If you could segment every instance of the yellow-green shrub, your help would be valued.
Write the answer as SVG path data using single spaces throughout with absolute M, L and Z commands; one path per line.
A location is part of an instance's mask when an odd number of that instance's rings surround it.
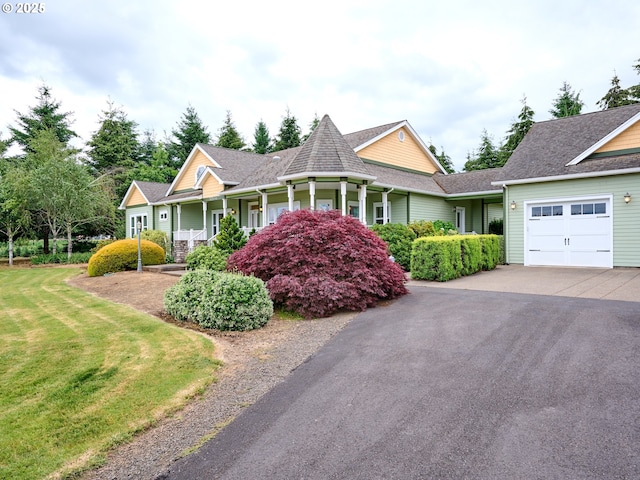
M 138 239 L 125 239 L 114 242 L 103 247 L 90 258 L 88 265 L 88 276 L 98 276 L 110 273 L 128 270 L 134 270 L 137 268 L 138 256 Z M 165 254 L 163 249 L 155 243 L 148 240 L 140 240 L 142 265 L 153 265 L 165 263 Z
M 413 244 L 411 259 L 411 275 L 413 279 L 428 280 L 445 281 L 457 278 L 462 275 L 462 260 L 460 236 L 437 236 L 435 237 L 422 237 L 415 240 Z

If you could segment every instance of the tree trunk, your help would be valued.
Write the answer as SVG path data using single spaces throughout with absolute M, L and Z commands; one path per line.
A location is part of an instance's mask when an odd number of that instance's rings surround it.
M 14 248 L 13 233 L 11 228 L 10 227 L 7 229 L 8 243 L 8 244 L 9 266 L 13 266 Z
M 72 253 L 72 230 L 71 225 L 67 225 L 67 254 L 69 260 L 70 260 Z
M 50 253 L 49 242 L 49 233 L 48 229 L 44 228 L 42 235 L 43 243 L 43 253 L 48 255 Z

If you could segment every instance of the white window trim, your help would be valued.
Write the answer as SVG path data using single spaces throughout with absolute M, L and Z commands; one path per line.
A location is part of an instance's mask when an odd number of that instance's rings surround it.
M 322 210 L 326 211 L 333 210 L 334 206 L 333 205 L 333 200 L 331 199 L 317 199 L 316 202 L 316 210 Z M 328 209 L 323 209 L 322 206 L 323 204 L 328 205 Z
M 130 238 L 134 238 L 137 237 L 137 222 L 141 220 L 142 226 L 142 230 L 148 230 L 148 221 L 147 212 L 142 214 L 134 214 L 130 215 L 130 226 L 129 224 L 130 232 Z
M 167 209 L 163 209 L 159 211 L 159 221 L 163 222 L 168 221 L 168 211 Z
M 353 201 L 351 200 L 347 202 L 347 215 L 350 215 L 350 207 L 357 207 L 358 209 L 358 216 L 351 215 L 352 217 L 357 218 L 359 219 L 360 209 L 360 202 L 358 201 Z
M 282 202 L 284 203 L 268 204 L 268 224 L 275 224 L 279 215 L 286 211 L 289 211 L 289 202 Z M 300 201 L 293 201 L 293 211 L 300 210 Z
M 384 206 L 383 202 L 374 202 L 373 205 L 373 224 L 377 224 L 379 219 L 380 220 L 380 224 L 384 223 L 384 220 L 382 215 L 378 217 L 376 216 L 376 212 L 377 208 L 384 208 Z M 387 223 L 391 223 L 391 202 L 387 202 Z

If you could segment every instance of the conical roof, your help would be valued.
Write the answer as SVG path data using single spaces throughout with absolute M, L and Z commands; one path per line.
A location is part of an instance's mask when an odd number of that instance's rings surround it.
M 308 173 L 334 173 L 344 172 L 370 175 L 365 165 L 344 138 L 328 115 L 324 115 L 316 128 L 286 169 L 283 176 L 291 176 Z

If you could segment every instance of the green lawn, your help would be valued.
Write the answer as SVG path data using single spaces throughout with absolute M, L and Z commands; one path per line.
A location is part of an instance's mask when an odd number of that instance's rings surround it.
M 165 323 L 153 317 L 90 295 L 65 283 L 65 279 L 80 273 L 78 268 L 51 268 L 29 269 L 0 269 L 0 479 L 25 479 L 61 476 L 100 462 L 109 448 L 130 438 L 132 434 L 150 425 L 160 417 L 177 408 L 212 382 L 219 363 L 214 357 L 212 342 L 203 336 Z

